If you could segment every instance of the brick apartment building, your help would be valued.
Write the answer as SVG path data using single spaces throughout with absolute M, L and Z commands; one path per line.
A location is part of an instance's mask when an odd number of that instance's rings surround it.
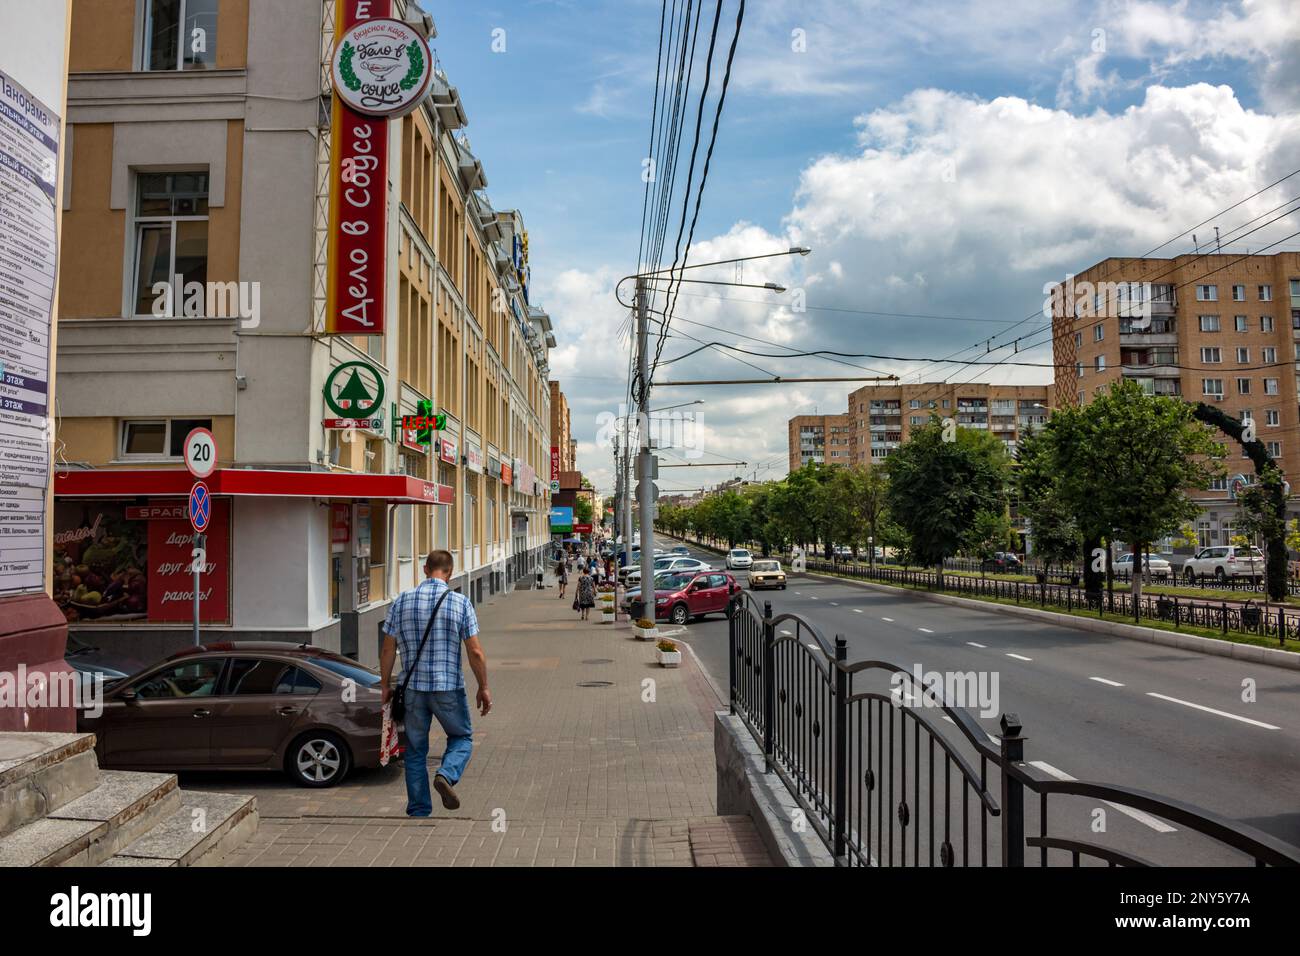
M 788 464 L 791 471 L 813 462 L 870 467 L 885 460 L 890 452 L 910 437 L 912 429 L 926 425 L 932 414 L 942 418 L 952 417 L 958 426 L 987 430 L 1003 441 L 1011 452 L 1025 431 L 1047 420 L 1051 385 L 1008 386 L 983 384 L 921 383 L 868 385 L 849 394 L 847 412 L 828 415 L 800 415 L 788 420 Z
M 1153 259 L 1109 257 L 1075 276 L 1054 312 L 1055 405 L 1084 404 L 1121 377 L 1135 380 L 1149 393 L 1217 405 L 1230 415 L 1254 420 L 1258 437 L 1288 476 L 1300 475 L 1300 345 L 1300 252 L 1284 252 L 1271 255 L 1212 254 Z M 1237 509 L 1231 490 L 1234 475 L 1253 476 L 1253 467 L 1231 440 L 1219 435 L 1228 446 L 1224 476 L 1207 491 L 1195 493 L 1206 509 L 1196 523 L 1200 545 L 1227 544 L 1233 533 Z

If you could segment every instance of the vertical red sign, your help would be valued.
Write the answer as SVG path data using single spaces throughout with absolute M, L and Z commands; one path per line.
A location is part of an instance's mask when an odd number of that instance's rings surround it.
M 550 450 L 551 456 L 550 481 L 555 482 L 559 480 L 560 474 L 560 446 L 552 445 Z
M 193 566 L 194 533 L 186 517 L 153 519 L 148 522 L 148 621 L 153 622 L 181 622 L 193 620 Z M 213 498 L 212 515 L 205 538 L 205 565 L 200 576 L 200 618 L 209 623 L 230 623 L 229 584 L 230 554 L 229 499 Z
M 378 335 L 385 331 L 384 299 L 388 153 L 388 118 L 368 116 L 354 110 L 336 93 L 332 98 L 330 185 L 330 218 L 326 330 L 329 334 Z M 335 30 L 336 39 L 361 21 L 390 17 L 391 0 L 337 0 Z

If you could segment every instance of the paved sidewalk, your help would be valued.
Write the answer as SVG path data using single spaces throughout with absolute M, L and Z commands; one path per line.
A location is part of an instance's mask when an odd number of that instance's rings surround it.
M 509 592 L 478 608 L 495 709 L 485 718 L 474 717 L 475 751 L 458 790 L 463 806 L 453 813 L 435 805 L 435 817 L 415 821 L 404 816 L 405 790 L 400 766 L 355 774 L 340 787 L 326 790 L 301 789 L 274 775 L 227 774 L 186 780 L 186 787 L 255 794 L 262 823 L 254 839 L 227 858 L 226 865 L 282 866 L 431 865 L 518 866 L 593 865 L 658 866 L 769 865 L 770 861 L 748 817 L 716 817 L 712 714 L 723 705 L 688 651 L 679 669 L 663 669 L 654 662 L 653 644 L 633 640 L 631 628 L 581 621 L 553 587 Z M 429 766 L 436 765 L 443 740 L 436 726 Z

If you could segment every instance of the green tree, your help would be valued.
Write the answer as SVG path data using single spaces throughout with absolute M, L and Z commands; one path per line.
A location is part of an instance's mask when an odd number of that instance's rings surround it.
M 1053 436 L 1051 432 L 1031 432 L 1020 440 L 1017 447 L 1015 470 L 1020 512 L 1028 523 L 1034 554 L 1043 561 L 1045 577 L 1050 575 L 1052 565 L 1066 563 L 1080 558 L 1082 539 L 1075 515 L 1062 496 L 1053 451 Z
M 1143 567 L 1142 557 L 1151 543 L 1178 530 L 1181 524 L 1200 514 L 1200 507 L 1188 494 L 1188 489 L 1204 489 L 1221 470 L 1211 460 L 1224 452 L 1207 427 L 1196 420 L 1192 407 L 1174 398 L 1147 395 L 1138 383 L 1123 378 L 1082 409 L 1081 417 L 1088 440 L 1082 470 L 1062 480 L 1074 488 L 1074 511 L 1091 506 L 1132 550 L 1135 569 Z M 1133 574 L 1132 591 L 1136 598 L 1141 594 L 1142 574 Z
M 579 523 L 586 524 L 591 523 L 593 515 L 593 506 L 591 501 L 588 497 L 581 495 L 577 495 L 574 501 L 574 517 L 575 523 Z
M 981 560 L 981 574 L 983 574 L 983 560 L 991 557 L 994 552 L 1006 549 L 1014 533 L 1008 516 L 1004 508 L 981 508 L 975 514 L 962 542 L 966 550 L 974 557 Z
M 1005 510 L 1009 462 L 1003 443 L 985 431 L 961 428 L 951 430 L 933 416 L 930 423 L 912 432 L 911 438 L 886 459 L 888 478 L 886 501 L 890 514 L 908 532 L 910 557 L 923 565 L 936 565 L 941 576 L 943 560 L 955 554 L 981 510 Z

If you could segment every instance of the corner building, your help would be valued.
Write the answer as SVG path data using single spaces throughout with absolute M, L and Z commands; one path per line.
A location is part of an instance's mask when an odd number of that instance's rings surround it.
M 210 428 L 219 447 L 200 596 L 204 640 L 302 640 L 375 663 L 381 622 L 394 595 L 422 578 L 422 554 L 445 547 L 456 556 L 455 587 L 478 601 L 534 574 L 548 537 L 551 318 L 529 295 L 528 236 L 521 213 L 492 207 L 483 164 L 470 149 L 461 95 L 435 62 L 429 93 L 415 112 L 389 122 L 384 335 L 325 335 L 331 116 L 328 61 L 334 33 L 333 0 L 76 0 L 73 6 L 58 345 L 60 402 L 56 445 L 54 595 L 74 635 L 145 658 L 189 643 L 192 624 L 191 533 L 184 506 L 192 481 L 183 464 L 183 440 L 193 427 Z M 367 428 L 338 429 L 324 396 L 335 369 L 354 361 L 374 370 L 384 392 Z M 205 302 L 158 316 L 153 283 L 172 278 L 228 287 L 258 307 L 254 316 Z M 447 425 L 425 445 L 400 420 L 429 406 Z M 179 23 L 183 37 L 204 30 L 203 51 L 175 48 Z M 407 16 L 406 3 L 394 1 L 391 16 Z

